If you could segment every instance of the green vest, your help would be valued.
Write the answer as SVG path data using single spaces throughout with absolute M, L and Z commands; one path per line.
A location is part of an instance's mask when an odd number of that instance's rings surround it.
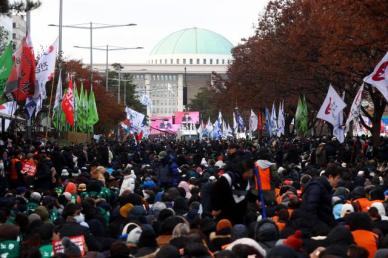
M 12 240 L 7 240 L 3 241 L 0 241 L 0 257 L 3 258 L 15 258 L 19 257 L 20 248 L 19 243 L 18 241 Z
M 46 244 L 48 245 L 43 245 L 39 248 L 42 258 L 49 258 L 53 256 L 54 255 L 53 250 L 53 248 L 51 244 Z
M 27 210 L 27 214 L 29 214 L 34 213 L 34 212 L 38 206 L 39 205 L 34 202 L 29 202 L 26 206 Z
M 56 208 L 52 208 L 54 209 L 50 210 L 49 214 L 49 218 L 51 222 L 55 222 L 59 217 L 59 214 Z
M 63 193 L 63 187 L 55 187 L 55 189 L 54 189 L 57 194 L 60 195 Z

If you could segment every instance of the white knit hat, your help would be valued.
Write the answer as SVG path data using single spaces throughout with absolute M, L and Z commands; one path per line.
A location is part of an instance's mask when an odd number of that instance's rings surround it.
M 345 217 L 345 215 L 349 213 L 353 213 L 354 211 L 354 207 L 350 204 L 346 203 L 342 206 L 341 213 L 341 218 Z
M 142 230 L 140 226 L 134 223 L 129 223 L 124 226 L 122 233 L 122 238 L 126 240 L 127 243 L 136 244 L 139 242 L 139 239 L 142 232 Z

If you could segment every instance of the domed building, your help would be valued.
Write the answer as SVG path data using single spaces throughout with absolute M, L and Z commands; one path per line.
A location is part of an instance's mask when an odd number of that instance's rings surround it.
M 231 42 L 221 35 L 217 33 L 204 29 L 194 27 L 192 28 L 185 29 L 172 33 L 160 41 L 153 49 L 150 54 L 149 63 L 154 64 L 199 65 L 213 65 L 228 64 L 231 60 L 231 50 L 233 46 Z
M 232 43 L 227 39 L 218 33 L 205 29 L 193 27 L 174 32 L 162 39 L 153 47 L 145 64 L 122 64 L 124 67 L 121 73 L 127 73 L 131 74 L 139 96 L 144 95 L 148 96 L 152 103 L 147 110 L 148 116 L 172 116 L 175 112 L 184 110 L 201 88 L 210 86 L 212 78 L 212 71 L 225 76 L 228 66 L 232 61 L 231 51 L 233 47 Z M 101 70 L 106 69 L 101 65 Z

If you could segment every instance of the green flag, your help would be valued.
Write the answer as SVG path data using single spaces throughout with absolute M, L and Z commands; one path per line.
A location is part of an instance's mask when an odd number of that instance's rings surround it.
M 13 61 L 12 58 L 12 44 L 10 43 L 5 49 L 3 53 L 0 57 L 0 96 L 1 94 L 0 100 L 0 104 L 2 104 L 6 102 L 5 98 L 3 98 L 3 94 L 5 85 L 11 72 L 12 68 Z
M 73 87 L 74 105 L 74 116 L 75 124 L 74 129 L 75 131 L 79 131 L 79 127 L 80 123 L 79 118 L 80 113 L 79 110 L 80 103 L 78 89 L 75 83 L 75 81 Z
M 83 131 L 86 132 L 90 131 L 89 128 L 90 127 L 87 123 L 88 115 L 88 96 L 85 88 L 82 87 L 81 99 L 81 103 L 83 112 L 82 111 L 83 127 Z
M 90 126 L 92 126 L 96 124 L 99 120 L 99 118 L 97 110 L 95 98 L 94 93 L 92 88 L 90 91 L 88 102 L 88 111 L 87 124 Z
M 87 99 L 85 104 L 85 90 L 83 86 L 83 84 L 81 84 L 81 87 L 79 93 L 77 107 L 77 113 L 78 125 L 78 129 L 80 132 L 84 132 L 86 133 L 88 131 L 87 128 L 88 127 L 87 122 L 87 115 L 88 117 L 87 110 Z
M 306 134 L 308 130 L 308 119 L 307 102 L 306 104 L 305 96 L 301 97 L 299 97 L 297 109 L 295 115 L 295 126 L 297 134 L 302 135 L 306 135 Z

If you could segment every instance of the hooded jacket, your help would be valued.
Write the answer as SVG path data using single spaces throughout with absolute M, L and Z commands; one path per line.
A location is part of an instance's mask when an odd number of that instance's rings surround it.
M 328 180 L 324 175 L 320 177 L 312 180 L 306 187 L 304 191 L 302 196 L 302 200 L 301 209 L 305 216 L 311 220 L 311 224 L 313 225 L 320 221 L 330 226 L 334 224 L 334 217 L 332 213 L 332 208 L 331 204 L 332 196 L 332 188 Z

